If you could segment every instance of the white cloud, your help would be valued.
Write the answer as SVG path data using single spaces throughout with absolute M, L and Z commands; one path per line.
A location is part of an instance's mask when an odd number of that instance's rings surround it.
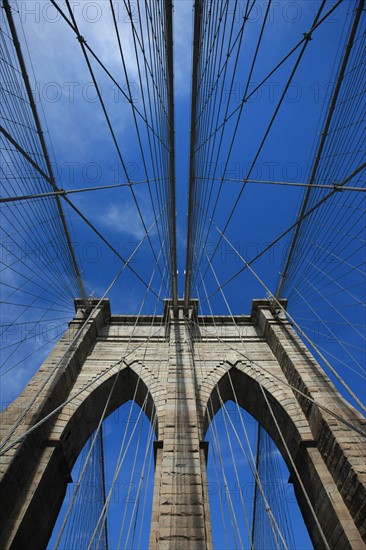
M 191 92 L 190 81 L 190 69 L 192 61 L 191 56 L 193 37 L 192 31 L 193 27 L 193 2 L 190 0 L 177 0 L 174 4 L 174 19 L 173 23 L 174 27 L 174 58 L 175 64 L 174 68 L 175 86 L 175 93 L 177 98 L 182 97 L 189 96 Z
M 103 209 L 103 213 L 97 216 L 99 222 L 105 227 L 117 234 L 125 234 L 135 238 L 136 239 L 141 240 L 145 234 L 145 231 L 138 212 L 136 208 L 133 204 L 124 203 L 119 206 L 114 204 L 107 206 Z M 152 220 L 149 224 L 144 216 L 147 229 L 151 226 Z M 152 234 L 154 231 L 152 228 Z

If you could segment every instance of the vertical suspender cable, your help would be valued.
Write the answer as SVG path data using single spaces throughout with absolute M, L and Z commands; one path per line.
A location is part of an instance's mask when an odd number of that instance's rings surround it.
M 168 210 L 170 214 L 170 235 L 171 267 L 173 311 L 176 315 L 178 308 L 177 270 L 176 224 L 176 202 L 175 169 L 175 130 L 174 107 L 174 77 L 173 54 L 173 26 L 172 15 L 173 9 L 172 4 L 172 0 L 165 0 L 166 45 L 167 66 L 168 76 L 168 96 L 169 130 L 170 180 L 170 202 Z
M 259 479 L 255 478 L 254 492 L 253 505 L 252 520 L 251 545 L 251 550 L 254 550 L 255 529 L 257 509 L 258 505 L 258 480 Z M 261 427 L 258 422 L 257 429 L 257 442 L 256 453 L 255 472 L 259 473 L 258 472 L 261 440 Z
M 187 223 L 186 265 L 185 274 L 184 306 L 187 311 L 190 297 L 191 274 L 192 270 L 194 239 L 194 230 L 195 217 L 194 213 L 195 179 L 195 166 L 196 123 L 197 101 L 197 82 L 200 52 L 201 19 L 202 13 L 202 0 L 196 0 L 194 7 L 194 26 L 193 49 L 192 87 L 191 107 L 190 146 L 189 186 L 188 210 Z
M 105 506 L 106 500 L 106 474 L 105 470 L 104 449 L 103 424 L 101 422 L 100 429 L 100 435 L 101 457 L 101 466 L 102 488 L 102 493 L 103 507 Z M 108 522 L 106 517 L 105 526 L 104 524 L 106 550 L 108 550 L 109 546 L 108 537 Z

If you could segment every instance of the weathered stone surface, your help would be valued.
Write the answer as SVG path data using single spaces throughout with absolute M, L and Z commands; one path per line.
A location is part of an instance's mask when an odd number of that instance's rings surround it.
M 251 316 L 232 317 L 203 318 L 195 316 L 194 301 L 186 318 L 181 302 L 178 316 L 174 317 L 168 303 L 163 317 L 110 316 L 109 301 L 104 301 L 84 328 L 75 344 L 69 349 L 72 337 L 82 325 L 84 319 L 80 302 L 74 320 L 65 334 L 24 391 L 1 415 L 1 437 L 10 443 L 56 408 L 58 412 L 1 457 L 0 548 L 45 548 L 70 478 L 70 472 L 81 449 L 98 423 L 111 388 L 115 384 L 106 415 L 133 397 L 141 406 L 147 396 L 146 414 L 154 423 L 157 439 L 155 446 L 155 480 L 150 543 L 152 550 L 212 549 L 209 503 L 207 492 L 205 434 L 211 419 L 225 401 L 235 399 L 267 429 L 288 464 L 297 497 L 315 547 L 324 548 L 324 538 L 332 549 L 363 548 L 366 534 L 365 442 L 362 437 L 322 409 L 322 404 L 365 431 L 365 420 L 343 399 L 287 322 L 273 317 L 268 301 L 254 301 Z M 267 403 L 268 401 L 287 444 L 282 441 Z M 310 402 L 296 389 L 315 400 L 316 404 Z M 148 338 L 148 346 L 140 346 Z

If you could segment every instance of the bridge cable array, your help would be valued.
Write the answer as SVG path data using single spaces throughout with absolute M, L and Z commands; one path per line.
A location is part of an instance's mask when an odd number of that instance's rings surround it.
M 57 332 L 71 316 L 72 299 L 82 296 L 87 316 L 69 345 L 70 350 L 103 300 L 112 293 L 127 271 L 145 290 L 123 354 L 100 377 L 115 373 L 113 383 L 95 431 L 82 454 L 79 477 L 55 543 L 55 548 L 74 543 L 86 548 L 108 547 L 108 515 L 125 461 L 132 462 L 126 499 L 131 500 L 133 487 L 138 487 L 132 507 L 124 506 L 118 536 L 118 548 L 141 547 L 148 505 L 148 489 L 153 471 L 152 445 L 157 422 L 156 411 L 150 411 L 149 390 L 144 388 L 136 423 L 131 423 L 140 389 L 143 364 L 134 365 L 137 378 L 131 394 L 127 421 L 110 484 L 104 479 L 102 427 L 110 401 L 136 350 L 143 348 L 145 356 L 161 337 L 163 326 L 157 328 L 155 321 L 164 298 L 171 297 L 176 312 L 178 295 L 173 72 L 173 2 L 137 2 L 137 20 L 130 0 L 123 1 L 129 23 L 130 44 L 121 33 L 115 2 L 109 0 L 111 23 L 118 51 L 118 77 L 114 77 L 85 34 L 70 1 L 66 0 L 66 10 L 55 0 L 50 2 L 79 43 L 79 51 L 97 94 L 98 106 L 123 176 L 115 182 L 97 186 L 81 184 L 71 189 L 63 189 L 48 152 L 53 149 L 48 135 L 44 136 L 13 19 L 17 4 L 3 0 L 6 16 L 0 32 L 2 69 L 1 175 L 6 184 L 0 201 L 3 220 L 2 303 L 8 310 L 1 327 L 5 357 L 1 367 L 3 376 L 25 366 L 37 355 L 50 349 L 50 340 L 34 348 L 30 341 L 36 331 L 51 325 Z M 362 24 L 364 1 L 359 0 L 349 13 L 339 47 L 344 52 L 335 65 L 332 98 L 319 119 L 319 138 L 315 137 L 307 182 L 255 178 L 255 172 L 285 107 L 288 93 L 319 33 L 345 3 L 322 0 L 306 31 L 261 78 L 257 78 L 271 23 L 272 0 L 267 5 L 247 62 L 243 62 L 257 5 L 256 0 L 240 3 L 227 0 L 216 4 L 197 0 L 194 9 L 193 67 L 185 294 L 186 309 L 192 296 L 199 298 L 202 334 L 208 333 L 204 320 L 206 314 L 215 319 L 217 297 L 231 318 L 242 342 L 241 357 L 250 365 L 276 427 L 293 474 L 301 482 L 265 390 L 262 374 L 277 379 L 261 364 L 250 359 L 232 310 L 237 290 L 230 290 L 240 277 L 250 274 L 284 316 L 361 409 L 365 406 L 345 379 L 347 370 L 364 381 L 365 373 L 359 356 L 364 347 L 362 281 L 365 274 L 362 257 L 365 205 L 363 180 L 365 166 L 362 145 L 364 122 L 363 95 L 365 34 Z M 294 545 L 288 509 L 279 506 L 286 490 L 274 443 L 258 424 L 256 434 L 249 434 L 229 371 L 228 375 L 241 432 L 233 423 L 226 403 L 216 388 L 228 447 L 221 442 L 212 401 L 209 433 L 226 546 L 288 548 Z M 246 258 L 233 238 L 236 217 L 245 206 L 252 186 L 304 188 L 298 215 L 253 258 Z M 120 209 L 132 207 L 141 239 L 126 258 L 87 204 L 73 201 L 67 195 L 100 191 L 122 192 L 125 186 L 127 194 Z M 83 224 L 118 261 L 116 273 L 96 302 L 89 298 L 72 225 Z M 59 359 L 2 443 L 1 454 L 6 453 L 96 382 L 96 378 L 87 381 L 43 419 L 29 427 L 26 417 L 46 386 L 57 377 L 63 358 Z M 251 115 L 254 95 L 265 88 L 274 74 L 284 81 L 283 89 L 259 134 L 256 146 L 239 147 Z M 143 176 L 136 181 L 131 170 L 113 106 L 107 104 L 98 82 L 102 79 L 112 82 L 125 102 L 123 113 L 129 119 L 135 155 L 139 158 Z M 287 237 L 288 248 L 278 279 L 266 282 L 259 260 Z M 242 492 L 238 492 L 240 512 L 230 492 L 229 476 L 241 487 L 240 466 L 235 457 L 239 450 L 253 479 L 253 508 L 249 509 Z M 100 486 L 98 505 L 88 519 L 88 527 L 80 522 L 81 507 L 91 478 Z M 225 279 L 217 265 L 224 242 L 242 266 Z M 282 379 L 277 381 L 363 436 L 359 428 Z M 133 338 L 144 309 L 154 309 L 149 334 L 144 342 L 135 345 Z M 232 161 L 243 153 L 247 164 L 242 178 L 232 178 Z M 153 269 L 132 265 L 142 250 Z M 231 474 L 224 472 L 227 449 L 233 467 Z M 237 79 L 247 74 L 237 102 Z M 131 74 L 138 82 L 139 99 L 135 99 Z M 157 379 L 163 361 L 156 351 Z M 289 298 L 288 312 L 282 307 L 281 297 Z M 216 342 L 231 350 L 215 331 Z M 145 416 L 151 421 L 147 430 L 142 426 Z M 314 520 L 323 532 L 308 500 Z M 326 343 L 337 344 L 335 353 Z M 188 331 L 196 324 L 187 320 Z

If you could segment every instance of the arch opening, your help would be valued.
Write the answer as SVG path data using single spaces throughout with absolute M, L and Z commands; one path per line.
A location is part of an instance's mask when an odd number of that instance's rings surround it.
M 299 408 L 290 412 L 272 393 L 274 388 L 268 378 L 268 385 L 265 379 L 255 379 L 249 372 L 234 366 L 227 370 L 212 390 L 207 403 L 204 418 L 204 432 L 208 431 L 211 421 L 225 402 L 233 401 L 255 419 L 268 433 L 283 457 L 291 472 L 291 463 L 279 432 L 286 433 L 286 443 L 291 454 L 295 455 L 301 442 L 301 436 L 297 426 L 297 422 L 302 414 Z M 275 416 L 279 429 L 276 426 L 272 416 Z
M 25 502 L 12 543 L 16 547 L 26 547 L 30 539 L 37 548 L 46 548 L 63 502 L 75 463 L 82 449 L 92 434 L 99 426 L 102 418 L 106 419 L 119 407 L 131 401 L 139 406 L 150 428 L 150 438 L 154 439 L 158 433 L 158 419 L 154 401 L 143 375 L 138 375 L 132 364 L 119 371 L 106 370 L 105 375 L 81 393 L 76 383 L 74 388 L 76 399 L 70 401 L 62 410 L 52 424 L 46 429 L 42 446 L 37 446 L 36 451 L 42 454 L 42 460 L 39 460 L 27 482 L 29 497 Z M 139 373 L 144 370 L 139 363 Z M 86 381 L 80 380 L 81 388 Z
M 154 400 L 144 380 L 134 369 L 132 364 L 119 372 L 108 377 L 96 386 L 75 409 L 61 436 L 64 449 L 70 468 L 74 466 L 76 460 L 91 434 L 97 427 L 103 414 L 105 419 L 115 411 L 129 401 L 134 401 L 144 411 L 152 426 L 156 437 L 158 437 L 158 418 Z
M 261 435 L 271 453 L 275 456 L 278 463 L 277 470 L 282 472 L 282 481 L 268 481 L 266 472 L 263 482 L 273 488 L 274 484 L 282 489 L 284 503 L 288 504 L 288 494 L 293 502 L 291 514 L 296 518 L 296 533 L 300 532 L 298 525 L 302 525 L 303 539 L 298 546 L 302 548 L 313 548 L 308 535 L 314 540 L 316 534 L 309 524 L 309 511 L 304 504 L 303 495 L 293 468 L 293 460 L 301 446 L 304 426 L 302 413 L 292 395 L 285 395 L 286 388 L 281 388 L 278 384 L 274 384 L 270 376 L 264 376 L 249 369 L 244 364 L 238 364 L 229 368 L 212 389 L 206 407 L 204 421 L 206 436 L 212 444 L 208 446 L 214 448 L 212 434 L 216 434 L 216 444 L 217 457 L 220 463 L 220 454 L 217 447 L 226 437 L 227 443 L 222 456 L 234 457 L 236 451 L 246 465 L 246 475 L 245 468 L 232 466 L 231 476 L 235 475 L 236 488 L 233 495 L 242 511 L 242 526 L 245 531 L 249 548 L 255 528 L 254 521 L 254 507 L 246 509 L 250 500 L 254 501 L 254 492 L 256 491 L 256 502 L 262 502 L 265 511 L 271 510 L 271 506 L 261 485 L 261 481 L 256 468 L 257 455 L 260 456 L 261 448 L 257 442 Z M 288 546 L 274 515 L 270 512 L 273 516 L 268 525 L 276 548 Z M 229 494 L 219 495 L 219 502 L 224 498 L 230 507 L 231 521 L 238 538 L 240 530 L 235 524 L 234 504 L 230 502 Z M 232 420 L 227 407 L 234 407 L 237 426 Z M 217 431 L 217 418 L 221 418 L 221 433 Z M 222 477 L 223 488 L 229 487 Z M 233 540 L 234 547 L 241 542 Z M 211 450 L 211 467 L 214 460 Z M 210 483 L 212 475 L 212 469 L 208 478 Z M 221 462 L 220 466 L 223 471 L 225 464 Z M 266 544 L 270 547 L 271 542 L 267 539 Z M 221 519 L 224 513 L 220 507 Z M 294 485 L 288 483 L 289 477 Z M 280 510 L 279 514 L 286 517 Z M 304 518 L 307 526 L 305 529 Z
M 250 548 L 270 550 L 277 548 L 298 548 L 309 550 L 313 547 L 296 498 L 293 486 L 289 481 L 290 473 L 279 450 L 266 430 L 259 424 L 255 418 L 236 402 L 228 398 L 221 406 L 210 420 L 210 424 L 206 434 L 206 439 L 209 443 L 207 474 L 214 548 Z
M 110 414 L 104 421 L 99 432 L 93 432 L 81 451 L 72 471 L 72 482 L 68 486 L 48 547 L 69 550 L 73 548 L 80 550 L 89 548 L 148 547 L 152 507 L 154 472 L 154 457 L 153 442 L 157 439 L 154 427 L 146 411 L 146 403 L 141 407 L 136 401 L 128 400 Z

